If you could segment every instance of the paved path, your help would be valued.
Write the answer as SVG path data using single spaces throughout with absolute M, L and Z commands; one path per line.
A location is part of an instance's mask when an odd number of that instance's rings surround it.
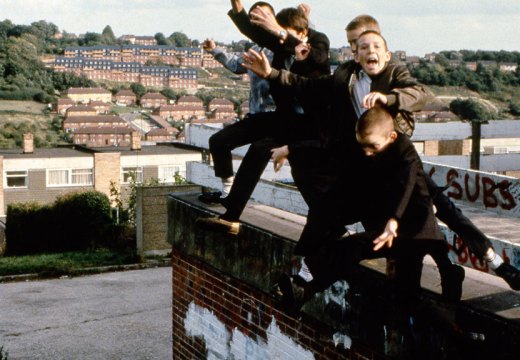
M 91 276 L 0 284 L 0 344 L 9 352 L 9 360 L 24 359 L 72 359 L 76 360 L 91 359 L 109 360 L 114 359 L 172 359 L 171 272 L 170 266 L 150 269 L 110 273 Z

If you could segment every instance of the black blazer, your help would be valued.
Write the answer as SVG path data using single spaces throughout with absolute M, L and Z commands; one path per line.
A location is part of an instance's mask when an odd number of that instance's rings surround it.
M 414 239 L 422 239 L 445 240 L 439 228 L 433 209 L 433 203 L 425 179 L 422 163 L 411 141 L 406 135 L 398 134 L 396 141 L 390 144 L 384 152 L 373 157 L 366 157 L 363 166 L 359 169 L 366 181 L 364 181 L 367 197 L 365 205 L 366 211 L 364 225 L 371 230 L 382 230 L 389 218 L 394 218 L 399 222 L 398 233 L 399 238 Z

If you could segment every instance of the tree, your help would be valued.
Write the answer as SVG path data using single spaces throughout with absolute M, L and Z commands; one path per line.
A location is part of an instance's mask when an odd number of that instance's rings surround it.
M 472 99 L 454 99 L 450 104 L 450 111 L 451 111 L 462 119 L 467 120 L 478 120 L 483 121 L 493 119 L 497 116 L 495 114 L 488 110 L 480 103 Z
M 138 83 L 132 83 L 130 86 L 131 90 L 136 94 L 137 98 L 139 98 L 143 96 L 146 92 L 146 89 L 142 84 Z
M 171 41 L 174 46 L 181 47 L 189 47 L 191 46 L 191 42 L 187 36 L 187 35 L 181 32 L 174 32 L 169 36 L 169 40 Z
M 113 32 L 111 27 L 108 25 L 103 29 L 102 33 L 102 37 L 106 44 L 115 44 L 116 42 L 116 38 Z
M 172 42 L 163 35 L 165 34 L 158 32 L 160 33 L 156 33 L 154 37 L 155 37 L 156 40 L 158 45 L 168 45 L 166 46 L 172 45 Z

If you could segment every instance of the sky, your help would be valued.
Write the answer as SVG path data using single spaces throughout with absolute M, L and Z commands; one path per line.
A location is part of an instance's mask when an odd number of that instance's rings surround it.
M 354 17 L 361 14 L 370 14 L 378 20 L 391 50 L 405 50 L 408 55 L 422 56 L 426 53 L 447 50 L 497 50 L 520 51 L 520 0 L 437 0 L 426 2 L 415 0 L 304 0 L 311 8 L 311 22 L 317 30 L 327 34 L 333 48 L 346 45 L 344 26 Z M 124 34 L 143 35 L 153 35 L 160 32 L 167 36 L 176 31 L 183 31 L 189 38 L 201 41 L 208 37 L 227 43 L 244 39 L 227 16 L 231 1 L 224 0 L 0 0 L 1 20 L 8 19 L 15 24 L 28 24 L 41 20 L 54 23 L 60 30 L 78 34 L 89 32 L 101 33 L 105 25 L 110 25 L 116 37 Z M 276 11 L 286 7 L 296 6 L 299 1 L 270 0 Z M 246 9 L 255 2 L 242 0 Z

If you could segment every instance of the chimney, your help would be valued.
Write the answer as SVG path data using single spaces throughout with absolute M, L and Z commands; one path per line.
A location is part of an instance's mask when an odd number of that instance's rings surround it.
M 139 132 L 135 131 L 134 130 L 131 134 L 131 150 L 141 150 L 141 136 Z
M 32 133 L 24 133 L 23 136 L 23 153 L 28 154 L 30 154 L 34 152 L 34 137 Z

